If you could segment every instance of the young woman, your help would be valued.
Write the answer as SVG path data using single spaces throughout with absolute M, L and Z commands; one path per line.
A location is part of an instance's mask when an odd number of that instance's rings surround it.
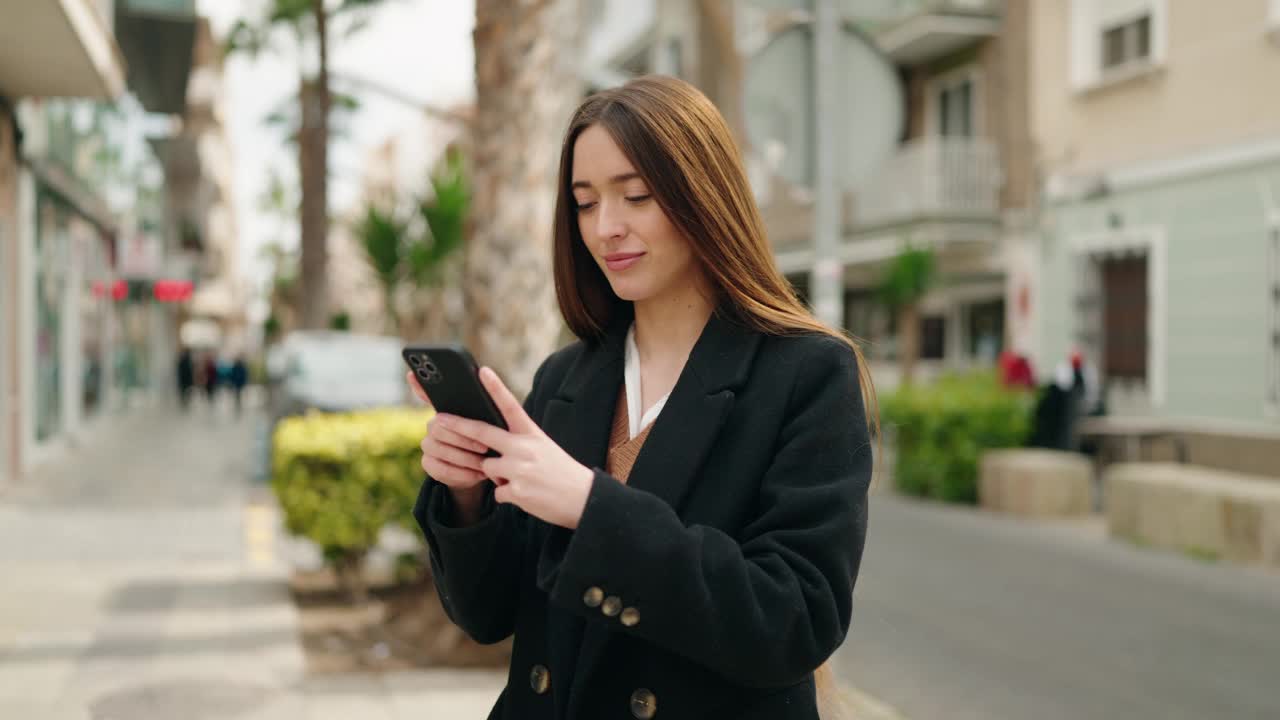
M 443 414 L 434 418 L 422 446 L 426 480 L 414 512 L 429 545 L 439 596 L 451 619 L 480 643 L 515 637 L 508 682 L 489 718 L 531 719 L 818 719 L 819 669 L 845 638 L 865 534 L 872 459 L 864 393 L 871 390 L 857 349 L 846 337 L 812 318 L 776 268 L 731 134 L 715 107 L 692 86 L 671 78 L 649 77 L 592 96 L 574 113 L 562 150 L 554 235 L 554 271 L 560 311 L 579 341 L 545 359 L 522 406 L 488 367 L 480 376 L 503 413 L 510 430 Z

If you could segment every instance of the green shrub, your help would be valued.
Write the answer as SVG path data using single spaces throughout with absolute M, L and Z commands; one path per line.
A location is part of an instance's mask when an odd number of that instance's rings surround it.
M 977 502 L 977 476 L 980 455 L 985 449 L 1020 446 L 1029 433 L 1034 399 L 1030 393 L 1002 388 L 994 373 L 980 372 L 946 376 L 929 385 L 904 387 L 887 396 L 881 406 L 883 421 L 896 430 L 896 465 L 894 473 L 896 487 L 905 494 L 950 502 L 973 503 Z
M 273 438 L 272 486 L 281 506 L 288 532 L 311 540 L 321 548 L 325 558 L 357 600 L 363 599 L 364 588 L 360 573 L 366 554 L 377 545 L 380 530 L 392 523 L 415 529 L 411 511 L 424 475 L 420 465 L 420 444 L 432 412 L 404 409 L 338 414 L 315 413 L 285 419 L 279 424 Z

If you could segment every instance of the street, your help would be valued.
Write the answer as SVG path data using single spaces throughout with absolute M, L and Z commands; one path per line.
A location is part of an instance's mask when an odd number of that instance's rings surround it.
M 853 629 L 840 655 L 842 676 L 916 720 L 1010 718 L 1043 720 L 1280 718 L 1280 576 L 1108 541 L 1100 522 L 1032 523 L 905 500 L 881 492 L 872 501 L 869 540 L 855 596 Z

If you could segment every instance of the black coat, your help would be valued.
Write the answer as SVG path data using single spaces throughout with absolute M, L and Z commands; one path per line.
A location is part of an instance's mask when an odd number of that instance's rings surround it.
M 467 528 L 452 527 L 452 499 L 446 487 L 427 478 L 414 512 L 428 542 L 440 599 L 449 617 L 478 642 L 493 644 L 515 634 L 510 676 L 490 719 L 532 720 L 654 717 L 665 719 L 817 719 L 813 672 L 844 641 L 851 618 L 852 593 L 865 539 L 871 451 L 854 354 L 838 340 L 823 336 L 777 337 L 750 332 L 716 316 L 708 322 L 624 485 L 603 472 L 612 419 L 623 380 L 625 324 L 617 323 L 601 343 L 576 343 L 549 356 L 537 373 L 525 407 L 547 434 L 583 464 L 597 469 L 584 514 L 576 531 L 549 525 L 508 504 L 494 507 L 491 494 L 482 521 Z

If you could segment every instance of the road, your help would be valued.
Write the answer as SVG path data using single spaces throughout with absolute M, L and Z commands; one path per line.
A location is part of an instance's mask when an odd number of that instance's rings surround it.
M 1280 718 L 1280 574 L 1202 561 L 1173 553 L 1135 547 L 1107 539 L 1100 521 L 1031 523 L 964 509 L 942 507 L 878 493 L 872 499 L 870 536 L 855 596 L 853 629 L 837 660 L 842 676 L 916 720 L 1018 719 L 1055 720 L 1159 718 L 1169 720 Z

